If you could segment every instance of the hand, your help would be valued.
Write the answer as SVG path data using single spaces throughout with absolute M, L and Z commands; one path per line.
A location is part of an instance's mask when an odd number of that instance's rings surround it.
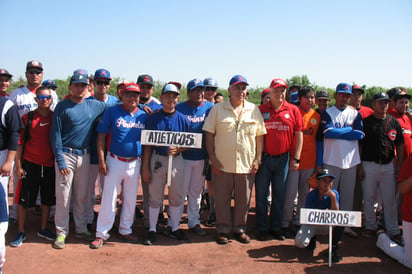
M 299 166 L 299 162 L 298 164 L 295 159 L 292 159 L 290 162 L 290 166 L 289 168 L 292 172 L 298 170 Z
M 324 194 L 327 196 L 331 198 L 331 199 L 335 199 L 336 197 L 335 193 L 330 189 L 328 189 L 328 191 Z
M 147 114 L 151 114 L 152 112 L 151 108 L 147 106 L 146 105 L 143 109 L 143 112 L 144 110 Z
M 69 176 L 70 175 L 70 171 L 67 167 L 66 169 L 60 169 L 59 171 L 61 175 L 65 176 Z
M 9 177 L 11 175 L 13 164 L 13 162 L 6 161 L 3 165 L 0 170 L 0 175 L 4 177 Z
M 143 168 L 142 171 L 142 178 L 145 183 L 149 184 L 151 183 L 152 175 L 149 169 L 147 168 Z
M 108 170 L 107 166 L 105 162 L 101 163 L 99 163 L 99 172 L 105 176 L 107 176 Z
M 211 159 L 212 172 L 216 175 L 222 175 L 223 172 L 222 171 L 223 166 L 220 162 L 220 161 L 215 158 L 212 161 Z
M 175 156 L 180 153 L 180 148 L 178 147 L 169 147 L 168 155 L 169 155 Z
M 250 175 L 255 175 L 257 172 L 259 168 L 260 164 L 261 163 L 257 160 L 254 160 L 252 163 L 252 164 L 250 168 Z

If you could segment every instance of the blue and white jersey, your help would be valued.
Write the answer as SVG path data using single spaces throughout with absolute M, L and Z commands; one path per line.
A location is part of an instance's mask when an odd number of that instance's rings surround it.
M 189 132 L 190 122 L 187 117 L 178 111 L 171 114 L 166 113 L 162 110 L 152 114 L 148 116 L 145 128 L 148 130 L 169 131 L 180 132 Z M 152 146 L 154 151 L 162 155 L 168 155 L 169 147 L 161 146 Z
M 141 130 L 145 128 L 145 123 L 148 115 L 143 111 L 139 109 L 134 113 L 132 114 L 124 109 L 122 105 L 115 105 L 106 110 L 102 116 L 97 127 L 97 132 L 105 134 L 111 133 L 110 147 L 109 151 L 118 156 L 127 158 L 140 157 L 142 153 L 142 147 L 140 142 L 141 136 Z
M 108 106 L 112 106 L 118 104 L 122 103 L 120 102 L 122 101 L 119 101 L 117 97 L 113 96 L 114 95 L 107 94 L 107 97 L 105 101 L 102 102 L 106 103 Z M 98 100 L 93 96 L 91 96 L 89 97 L 85 99 L 94 99 Z
M 357 110 L 349 106 L 342 110 L 337 108 L 335 105 L 326 109 L 321 115 L 321 124 L 324 137 L 324 142 L 323 163 L 341 168 L 342 169 L 348 169 L 353 167 L 360 163 L 360 157 L 358 145 L 358 140 L 347 138 L 356 134 L 364 136 L 361 116 Z M 328 135 L 332 135 L 332 132 L 334 137 L 328 139 Z
M 20 87 L 12 91 L 9 98 L 17 107 L 18 112 L 20 117 L 21 117 L 30 111 L 35 109 L 39 106 L 38 105 L 35 99 L 36 98 L 36 94 L 28 89 L 27 86 L 23 86 L 25 87 Z M 55 108 L 58 102 L 59 102 L 58 97 L 55 91 L 50 89 L 53 100 L 53 101 L 50 107 L 50 108 L 53 112 Z
M 199 106 L 193 106 L 186 102 L 181 103 L 176 106 L 176 110 L 180 112 L 186 116 L 190 122 L 190 127 L 189 132 L 198 133 L 203 133 L 203 132 L 202 129 L 204 122 L 211 109 L 215 105 L 212 103 L 207 101 L 203 101 Z M 207 158 L 207 154 L 205 138 L 204 134 L 203 134 L 202 143 L 202 148 L 200 149 L 192 148 L 187 150 L 182 153 L 184 159 L 191 160 L 202 160 Z
M 144 108 L 144 107 L 148 106 L 151 110 L 153 112 L 157 110 L 159 110 L 163 108 L 160 102 L 160 101 L 153 97 L 150 97 L 149 101 L 150 102 L 145 104 L 141 103 L 139 104 L 139 108 L 143 110 Z

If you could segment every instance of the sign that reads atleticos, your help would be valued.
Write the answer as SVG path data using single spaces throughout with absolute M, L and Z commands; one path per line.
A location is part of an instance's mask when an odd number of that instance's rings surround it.
M 202 134 L 198 133 L 181 132 L 165 131 L 146 130 L 142 130 L 141 139 L 141 144 L 145 145 L 162 146 L 184 147 L 195 148 L 201 148 L 202 144 Z

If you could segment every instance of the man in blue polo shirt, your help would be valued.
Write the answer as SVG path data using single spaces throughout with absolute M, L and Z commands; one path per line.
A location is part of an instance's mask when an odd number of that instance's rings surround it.
M 183 152 L 184 166 L 184 186 L 183 193 L 188 196 L 188 204 L 187 208 L 188 220 L 188 225 L 190 230 L 195 233 L 202 236 L 206 235 L 206 231 L 200 227 L 200 209 L 201 195 L 205 180 L 204 170 L 205 168 L 205 161 L 207 158 L 207 153 L 205 143 L 205 138 L 202 139 L 202 148 L 198 149 L 194 148 L 189 149 Z M 190 121 L 190 132 L 198 133 L 202 133 L 202 127 L 207 116 L 214 104 L 204 100 L 204 83 L 199 79 L 193 79 L 187 83 L 187 89 L 188 101 L 176 105 L 176 110 L 184 114 Z M 184 206 L 184 200 L 182 200 L 181 208 L 181 212 L 183 212 Z
M 54 112 L 50 137 L 51 144 L 56 161 L 56 204 L 55 221 L 57 238 L 54 244 L 54 248 L 61 249 L 65 247 L 65 240 L 69 232 L 69 221 L 70 217 L 69 212 L 71 198 L 73 198 L 73 216 L 75 224 L 76 237 L 91 241 L 95 238 L 87 229 L 86 213 L 88 201 L 87 190 L 89 179 L 90 157 L 89 150 L 93 128 L 91 124 L 105 111 L 106 104 L 97 100 L 84 100 L 88 92 L 88 75 L 77 70 L 70 79 L 69 89 L 72 93 L 72 96 L 60 102 Z

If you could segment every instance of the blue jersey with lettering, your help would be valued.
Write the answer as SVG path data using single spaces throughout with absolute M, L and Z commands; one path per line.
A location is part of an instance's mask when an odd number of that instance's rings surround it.
M 190 122 L 187 117 L 178 111 L 176 111 L 172 114 L 166 113 L 162 110 L 149 115 L 146 121 L 146 129 L 151 130 L 165 131 L 184 132 L 188 132 L 190 127 Z M 153 150 L 158 153 L 162 155 L 168 155 L 169 147 L 163 146 L 152 146 Z
M 183 114 L 189 119 L 190 123 L 190 127 L 189 132 L 198 133 L 203 133 L 203 132 L 202 129 L 204 122 L 211 109 L 215 105 L 212 103 L 207 101 L 203 101 L 199 106 L 194 106 L 187 102 L 183 102 L 177 105 L 175 109 Z M 191 160 L 202 160 L 207 158 L 206 143 L 204 134 L 203 134 L 202 141 L 202 148 L 198 149 L 196 148 L 191 148 L 187 150 L 182 153 L 184 159 Z
M 305 208 L 316 209 L 330 209 L 331 207 L 331 198 L 325 195 L 322 200 L 319 195 L 319 189 L 317 188 L 313 190 L 307 195 L 306 201 Z M 331 188 L 331 190 L 335 193 L 338 205 L 339 207 L 339 194 L 336 189 Z
M 142 153 L 142 147 L 140 142 L 141 136 L 141 130 L 144 129 L 147 114 L 143 111 L 139 109 L 134 113 L 132 114 L 124 109 L 122 105 L 115 105 L 106 110 L 102 116 L 97 127 L 97 132 L 105 134 L 111 133 L 110 147 L 109 151 L 118 156 L 130 158 L 135 157 L 140 157 Z
M 153 112 L 157 110 L 159 110 L 163 108 L 163 106 L 154 100 L 152 98 L 149 103 L 145 104 L 141 103 L 139 104 L 139 108 L 143 110 L 144 108 L 144 107 L 148 106 L 151 110 Z

